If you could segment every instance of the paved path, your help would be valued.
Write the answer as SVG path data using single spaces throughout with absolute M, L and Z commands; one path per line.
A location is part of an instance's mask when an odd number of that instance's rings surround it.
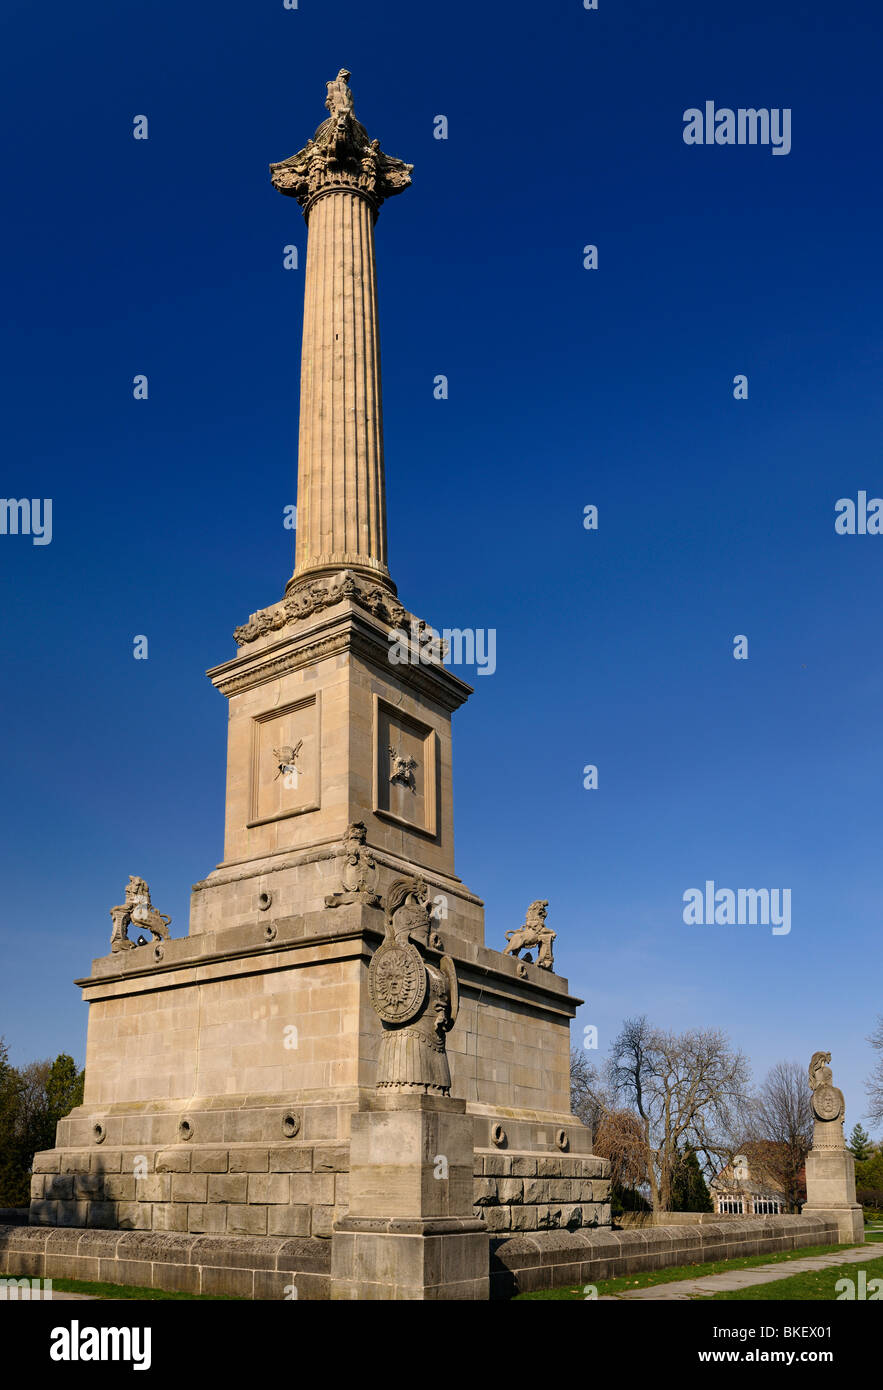
M 761 1265 L 641 1288 L 604 1296 L 600 1299 L 621 1300 L 684 1300 L 698 1296 L 709 1296 L 719 1292 L 737 1290 L 786 1279 L 800 1273 L 811 1272 L 846 1264 L 883 1258 L 883 1242 L 869 1242 L 863 1245 L 819 1256 L 806 1257 L 773 1264 Z

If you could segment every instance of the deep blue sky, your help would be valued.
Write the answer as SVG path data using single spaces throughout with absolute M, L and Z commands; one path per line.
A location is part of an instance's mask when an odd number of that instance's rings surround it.
M 280 596 L 294 553 L 281 513 L 294 498 L 303 273 L 282 270 L 282 246 L 306 241 L 298 206 L 271 190 L 266 164 L 299 150 L 324 116 L 324 82 L 349 66 L 358 116 L 388 152 L 415 163 L 413 188 L 382 210 L 378 230 L 391 568 L 406 606 L 439 626 L 495 627 L 499 665 L 454 720 L 458 872 L 487 903 L 488 942 L 499 945 L 534 897 L 549 898 L 559 967 L 586 1002 L 577 1023 L 599 1026 L 602 1052 L 626 1014 L 645 1013 L 667 1027 L 720 1025 L 749 1053 L 759 1078 L 772 1062 L 830 1048 L 851 1123 L 861 1115 L 880 991 L 883 653 L 879 633 L 883 537 L 834 535 L 835 500 L 882 492 L 879 65 L 883 24 L 876 6 L 769 0 L 742 3 L 511 3 L 275 3 L 8 4 L 1 23 L 4 172 L 3 495 L 54 498 L 52 545 L 3 535 L 2 982 L 0 1025 L 15 1061 L 85 1048 L 85 1009 L 70 981 L 108 948 L 109 914 L 129 873 L 143 873 L 177 933 L 186 930 L 189 888 L 222 857 L 226 705 L 202 672 L 233 655 L 232 627 Z M 682 893 L 709 877 L 720 886 L 792 888 L 792 931 L 683 925 Z M 709 99 L 719 106 L 791 107 L 793 151 L 684 145 L 682 112 Z M 149 374 L 150 401 L 133 402 L 131 380 Z M 600 246 L 600 270 L 583 270 L 584 244 Z M 600 790 L 582 789 L 584 764 L 599 765 Z M 132 140 L 134 115 L 148 114 L 150 140 Z M 581 527 L 587 503 L 601 508 L 597 534 Z M 734 634 L 749 636 L 749 661 L 733 661 Z M 732 378 L 749 375 L 749 400 L 734 402 Z M 149 636 L 149 661 L 132 659 L 134 635 Z M 450 399 L 433 400 L 435 374 L 449 376 Z M 435 115 L 448 115 L 449 140 L 433 140 Z

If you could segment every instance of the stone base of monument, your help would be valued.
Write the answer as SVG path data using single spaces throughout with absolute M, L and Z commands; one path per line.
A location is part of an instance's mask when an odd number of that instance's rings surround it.
M 855 1187 L 855 1166 L 853 1154 L 846 1148 L 814 1149 L 807 1156 L 806 1167 L 807 1202 L 801 1208 L 804 1215 L 837 1220 L 840 1243 L 864 1243 L 864 1223 L 862 1207 L 856 1202 Z
M 352 1118 L 350 1152 L 350 1196 L 348 1216 L 335 1224 L 332 1236 L 331 1299 L 481 1300 L 489 1297 L 489 1237 L 486 1223 L 473 1215 L 473 1126 L 464 1101 L 406 1090 L 393 1089 L 376 1093 Z

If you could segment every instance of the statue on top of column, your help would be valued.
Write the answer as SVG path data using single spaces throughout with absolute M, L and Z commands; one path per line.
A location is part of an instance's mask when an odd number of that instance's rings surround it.
M 332 117 L 349 114 L 354 115 L 354 106 L 353 95 L 348 85 L 351 74 L 348 70 L 341 68 L 333 82 L 326 83 L 327 94 L 325 104 Z
M 286 196 L 295 197 L 306 214 L 313 199 L 325 189 L 348 188 L 363 194 L 377 210 L 385 199 L 401 192 L 410 185 L 413 166 L 383 153 L 377 140 L 369 139 L 368 132 L 355 117 L 353 95 L 349 87 L 350 72 L 343 67 L 334 80 L 326 84 L 327 94 L 325 104 L 330 114 L 301 151 L 285 160 L 270 165 L 272 185 Z

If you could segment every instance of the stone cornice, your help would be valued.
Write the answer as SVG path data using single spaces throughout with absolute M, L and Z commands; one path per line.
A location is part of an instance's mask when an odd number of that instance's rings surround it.
M 384 937 L 382 913 L 376 909 L 358 908 L 355 921 L 341 919 L 339 931 L 306 933 L 302 930 L 308 920 L 313 927 L 319 914 L 309 914 L 308 918 L 285 918 L 200 936 L 180 938 L 166 943 L 164 957 L 157 962 L 150 947 L 136 949 L 144 952 L 143 964 L 135 952 L 95 959 L 91 976 L 74 982 L 92 998 L 102 997 L 101 987 L 150 979 L 156 988 L 174 988 L 183 982 L 173 978 L 178 972 L 198 970 L 200 979 L 207 978 L 206 967 L 229 965 L 231 974 L 241 975 L 236 963 L 255 957 L 279 956 L 276 966 L 256 965 L 255 969 L 289 969 L 298 953 L 321 947 L 331 948 L 334 959 L 360 957 L 367 963 Z M 444 941 L 444 951 L 455 961 L 461 985 L 486 999 L 495 996 L 571 1018 L 582 1001 L 569 993 L 566 980 L 531 967 L 532 978 L 519 978 L 515 973 L 516 962 L 484 947 L 474 947 L 451 934 Z M 443 953 L 428 946 L 423 948 L 433 962 Z M 276 928 L 271 940 L 267 937 L 268 928 Z M 350 909 L 338 908 L 341 915 Z
M 311 624 L 293 617 L 286 621 L 298 629 L 282 640 L 252 652 L 246 652 L 206 672 L 214 685 L 227 697 L 341 653 L 349 652 L 370 663 L 389 680 L 419 693 L 449 713 L 460 707 L 472 692 L 472 688 L 439 662 L 416 660 L 412 663 L 390 663 L 389 632 L 356 606 L 348 595 L 335 597 L 327 613 Z
M 239 646 L 246 646 L 270 632 L 281 630 L 344 600 L 348 600 L 395 628 L 401 628 L 415 622 L 420 630 L 426 630 L 428 625 L 417 619 L 398 601 L 394 589 L 376 581 L 361 579 L 349 568 L 341 568 L 335 575 L 289 581 L 283 600 L 253 614 L 248 622 L 234 629 L 234 638 Z

